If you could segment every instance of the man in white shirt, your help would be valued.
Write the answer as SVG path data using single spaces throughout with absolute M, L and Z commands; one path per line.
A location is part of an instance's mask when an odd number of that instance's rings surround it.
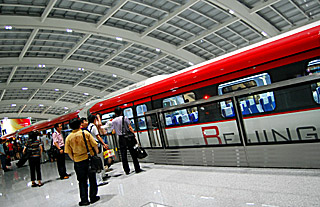
M 87 128 L 88 130 L 97 142 L 98 142 L 99 154 L 96 154 L 102 159 L 100 160 L 104 160 L 102 147 L 106 149 L 108 149 L 108 145 L 104 143 L 103 139 L 100 137 L 99 132 L 97 128 L 94 124 L 94 123 L 97 118 L 95 115 L 89 115 L 88 120 L 89 124 Z M 106 175 L 105 176 L 106 172 L 104 168 L 103 169 L 100 174 L 98 173 L 96 174 L 96 178 L 98 186 L 104 185 L 108 183 L 104 182 L 103 183 L 103 179 Z

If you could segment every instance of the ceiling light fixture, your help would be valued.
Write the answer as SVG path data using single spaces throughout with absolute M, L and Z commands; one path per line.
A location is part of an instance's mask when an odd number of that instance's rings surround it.
M 158 52 L 162 51 L 158 48 L 156 48 L 156 51 Z
M 10 25 L 6 26 L 5 25 L 5 29 L 10 30 L 12 29 L 12 26 L 8 26 Z
M 23 87 L 22 90 L 28 90 L 28 88 L 27 87 Z
M 191 62 L 189 62 L 189 65 L 195 65 Z
M 229 9 L 229 13 L 232 14 L 236 13 L 232 10 L 230 9 Z
M 260 33 L 264 36 L 268 36 L 269 35 L 265 32 L 263 31 Z
M 69 109 L 67 108 L 69 107 L 64 107 L 65 110 Z
M 116 37 L 116 40 L 120 41 L 124 40 L 120 37 Z
M 83 93 L 83 95 L 88 96 L 90 94 L 88 93 Z
M 56 88 L 56 89 L 53 90 L 58 91 L 60 90 Z
M 15 104 L 11 104 L 11 107 L 15 107 L 17 105 Z
M 117 75 L 115 74 L 112 75 L 113 77 L 117 77 Z
M 46 66 L 43 64 L 39 64 L 38 67 L 43 68 Z
M 72 29 L 66 29 L 67 32 L 71 33 L 72 31 Z
M 43 107 L 44 105 L 43 104 L 39 104 L 39 107 Z
M 78 68 L 78 70 L 83 71 L 84 71 L 84 68 Z

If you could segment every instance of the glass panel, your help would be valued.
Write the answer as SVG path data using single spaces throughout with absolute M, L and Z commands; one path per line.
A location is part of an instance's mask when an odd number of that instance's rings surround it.
M 318 82 L 311 85 L 311 90 L 313 97 L 314 101 L 318 104 L 320 104 L 320 82 Z
M 236 120 L 227 120 L 219 115 L 220 108 L 220 104 L 216 103 L 213 103 L 205 105 L 199 106 L 199 111 L 194 111 L 194 122 L 199 122 L 204 124 L 190 125 L 184 125 L 176 127 L 172 127 L 166 128 L 166 131 L 168 143 L 169 146 L 192 146 L 215 145 L 240 144 L 241 143 L 236 124 Z M 193 108 L 189 108 L 187 109 L 179 110 L 180 114 L 185 113 L 184 115 L 189 112 L 193 110 Z M 167 116 L 169 114 L 174 114 L 178 111 L 174 111 L 170 112 L 164 114 Z M 166 124 L 168 126 L 169 119 L 166 116 Z M 184 121 L 183 117 L 181 117 L 180 121 Z M 188 120 L 191 122 L 190 115 Z
M 146 113 L 144 112 L 147 112 L 147 106 L 144 104 L 140 105 L 139 104 L 136 108 L 137 116 L 142 116 Z M 143 117 L 138 117 L 138 122 L 139 130 L 143 130 L 147 129 L 146 124 L 145 118 Z
M 144 136 L 140 136 L 141 142 L 142 147 L 162 147 L 162 144 L 160 136 L 159 128 L 158 123 L 156 117 L 156 115 L 148 115 L 150 116 L 146 116 L 146 123 L 148 127 L 148 131 L 143 132 L 141 133 L 146 135 Z M 151 140 L 151 144 L 150 142 Z
M 273 90 L 278 101 L 277 104 L 277 108 L 273 114 L 247 117 L 244 121 L 245 128 L 249 144 L 264 143 L 277 143 L 312 140 L 318 140 L 320 125 L 319 119 L 320 115 L 320 110 L 315 106 L 317 106 L 312 95 L 312 91 L 309 84 L 305 84 L 301 86 L 297 86 L 279 90 Z
M 183 109 L 166 113 L 164 114 L 165 118 L 166 126 L 171 126 L 184 124 L 188 124 L 198 122 L 198 112 L 197 107 L 193 107 L 188 109 Z M 195 96 L 193 92 L 189 92 L 189 93 L 168 98 L 163 100 L 163 104 L 164 108 L 166 107 L 173 106 L 195 101 Z
M 128 117 L 129 119 L 132 118 L 133 118 L 133 113 L 132 108 L 126 108 L 125 110 L 124 108 L 123 114 L 124 112 L 124 116 Z
M 243 115 L 257 114 L 272 111 L 275 109 L 276 105 L 274 96 L 273 92 L 267 92 L 269 93 L 264 93 L 242 97 L 239 101 L 241 109 Z M 221 95 L 232 92 L 249 88 L 257 86 L 261 86 L 271 84 L 270 76 L 266 73 L 261 74 L 245 78 L 222 84 L 218 86 L 218 91 L 219 95 Z M 234 107 L 230 99 L 224 102 L 220 102 L 221 112 L 222 116 L 226 118 L 233 117 L 235 116 Z

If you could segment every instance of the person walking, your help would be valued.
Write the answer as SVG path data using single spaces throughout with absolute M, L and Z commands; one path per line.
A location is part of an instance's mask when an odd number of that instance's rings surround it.
M 62 129 L 62 123 L 57 123 L 53 126 L 57 130 L 53 133 L 52 138 L 53 136 L 53 145 L 58 148 L 59 152 L 59 153 L 56 158 L 57 158 L 57 166 L 60 178 L 61 179 L 68 179 L 71 174 L 67 174 L 66 169 L 65 163 L 64 144 L 64 140 L 61 133 Z
M 115 111 L 116 118 L 112 120 L 112 133 L 118 135 L 119 137 L 119 143 L 123 168 L 126 174 L 130 174 L 130 168 L 128 163 L 127 154 L 127 149 L 128 149 L 131 155 L 136 173 L 139 173 L 143 171 L 140 167 L 139 162 L 133 148 L 137 141 L 134 143 L 130 143 L 124 138 L 122 130 L 123 129 L 122 124 L 124 118 L 125 129 L 129 128 L 129 129 L 134 135 L 134 131 L 132 127 L 128 118 L 123 116 L 123 112 L 121 108 L 117 107 Z
M 87 149 L 84 141 L 84 137 L 85 137 L 90 153 L 93 157 L 94 154 L 93 149 L 98 153 L 97 143 L 93 137 L 89 132 L 80 129 L 81 122 L 77 118 L 70 120 L 69 125 L 73 131 L 66 137 L 65 151 L 74 162 L 74 167 L 79 185 L 80 199 L 79 206 L 86 206 L 90 204 L 96 202 L 101 198 L 97 196 L 98 190 L 96 180 L 96 176 L 94 172 L 89 172 L 89 159 Z M 90 203 L 88 199 L 88 186 L 87 182 L 88 178 L 90 185 Z
M 41 134 L 37 131 L 32 131 L 28 133 L 28 135 L 29 137 L 26 145 L 23 150 L 23 153 L 26 153 L 26 150 L 28 150 L 30 154 L 29 159 L 29 164 L 31 176 L 32 187 L 40 187 L 44 184 L 41 183 L 41 169 L 40 167 L 41 157 L 43 149 L 40 141 L 37 137 Z M 35 182 L 36 178 L 37 176 L 38 184 Z

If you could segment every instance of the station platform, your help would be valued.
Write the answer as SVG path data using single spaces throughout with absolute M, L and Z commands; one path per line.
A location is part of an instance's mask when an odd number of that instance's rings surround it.
M 117 163 L 112 166 L 112 171 L 108 173 L 111 177 L 107 180 L 108 184 L 99 187 L 98 195 L 102 198 L 97 202 L 89 206 L 128 207 L 165 207 L 188 206 L 196 207 L 200 206 L 229 207 L 249 207 L 253 206 L 270 207 L 304 207 L 320 206 L 320 169 L 284 169 L 250 168 L 212 167 L 186 166 L 158 165 L 147 163 L 140 163 L 145 172 L 137 174 L 133 172 L 128 175 L 124 174 L 121 163 Z M 0 181 L 0 206 L 17 207 L 32 207 L 36 206 L 49 207 L 72 207 L 78 206 L 79 198 L 78 185 L 73 167 L 73 162 L 67 161 L 67 172 L 72 174 L 68 180 L 59 180 L 56 163 L 46 163 L 41 165 L 42 174 L 44 186 L 32 188 L 30 179 L 29 166 L 17 168 L 13 165 L 12 170 L 1 174 Z M 132 162 L 130 168 L 133 169 Z

